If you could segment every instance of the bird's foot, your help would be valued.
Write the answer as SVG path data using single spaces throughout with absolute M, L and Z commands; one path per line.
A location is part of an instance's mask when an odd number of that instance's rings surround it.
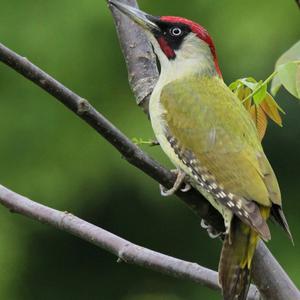
M 208 234 L 210 238 L 214 239 L 220 237 L 222 234 L 222 232 L 219 232 L 212 227 L 211 225 L 207 224 L 205 220 L 203 218 L 201 221 L 201 227 L 204 229 L 206 229 Z
M 184 172 L 178 169 L 175 169 L 170 171 L 178 175 L 175 182 L 172 188 L 170 189 L 166 189 L 164 186 L 160 185 L 159 184 L 161 195 L 165 197 L 170 196 L 177 192 L 182 184 L 185 184 L 185 186 L 179 190 L 183 191 L 181 192 L 186 192 L 190 190 L 191 188 L 190 184 L 184 182 L 186 175 Z
M 161 145 L 160 144 L 156 139 L 152 139 L 150 145 L 152 147 Z

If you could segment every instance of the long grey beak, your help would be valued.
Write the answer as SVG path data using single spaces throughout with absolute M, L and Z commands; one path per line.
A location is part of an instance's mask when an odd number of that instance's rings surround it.
M 113 5 L 115 7 L 120 11 L 126 15 L 136 23 L 146 30 L 147 30 L 153 33 L 155 32 L 159 32 L 160 28 L 156 25 L 154 21 L 160 19 L 157 17 L 155 17 L 145 13 L 142 11 L 138 9 L 125 4 L 117 0 L 109 0 L 109 4 Z

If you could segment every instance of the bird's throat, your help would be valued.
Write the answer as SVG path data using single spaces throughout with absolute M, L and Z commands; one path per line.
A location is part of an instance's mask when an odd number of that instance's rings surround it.
M 163 86 L 173 81 L 188 77 L 210 77 L 219 76 L 215 68 L 214 62 L 206 57 L 198 57 L 186 59 L 186 58 L 181 56 L 178 52 L 174 60 L 163 60 L 161 63 L 161 72 L 158 84 Z

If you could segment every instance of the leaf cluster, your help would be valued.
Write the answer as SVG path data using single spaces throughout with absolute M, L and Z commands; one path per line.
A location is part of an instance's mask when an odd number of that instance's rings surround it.
M 300 40 L 281 56 L 276 63 L 274 72 L 264 81 L 258 81 L 251 77 L 238 79 L 229 85 L 229 88 L 236 94 L 250 114 L 256 125 L 260 139 L 262 140 L 265 135 L 268 123 L 268 117 L 277 124 L 282 127 L 282 119 L 280 113 L 285 114 L 285 113 L 273 97 L 276 95 L 282 85 L 290 94 L 300 100 Z M 268 85 L 271 81 L 271 92 L 268 92 Z

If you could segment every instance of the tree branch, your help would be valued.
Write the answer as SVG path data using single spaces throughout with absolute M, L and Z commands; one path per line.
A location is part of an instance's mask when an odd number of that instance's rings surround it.
M 28 79 L 32 81 L 49 93 L 84 120 L 114 146 L 129 162 L 160 183 L 167 187 L 171 187 L 175 180 L 175 176 L 151 158 L 135 145 L 106 119 L 87 101 L 65 87 L 26 59 L 20 56 L 4 46 L 0 43 L 0 60 L 7 65 L 14 69 Z M 256 254 L 255 260 L 261 263 L 254 262 L 254 279 L 258 288 L 262 287 L 263 295 L 268 299 L 288 299 L 286 290 L 293 291 L 294 299 L 300 299 L 299 292 L 274 259 L 274 265 L 267 265 L 264 259 L 272 255 L 262 242 Z M 224 230 L 222 218 L 202 196 L 195 189 L 187 193 L 178 192 L 177 195 L 190 207 L 195 211 L 197 215 L 204 219 L 215 228 L 220 231 Z M 280 281 L 285 283 L 286 289 L 280 290 L 275 287 L 274 291 L 264 290 L 264 283 L 260 282 L 261 278 L 255 274 L 261 273 L 265 275 L 267 281 L 271 282 L 275 282 L 274 274 L 271 270 L 276 270 L 276 276 Z M 131 57 L 132 65 L 139 61 L 139 57 Z M 135 88 L 136 94 L 138 90 L 142 91 L 142 87 Z M 140 85 L 144 81 L 137 81 Z M 145 61 L 144 65 L 145 69 L 147 65 Z M 146 95 L 144 98 L 139 99 L 147 99 Z M 274 297 L 273 293 L 276 293 Z
M 137 104 L 148 114 L 148 105 L 150 97 L 159 75 L 156 62 L 155 57 L 150 44 L 145 34 L 133 22 L 133 21 L 121 14 L 112 6 L 110 8 L 114 17 L 115 25 L 116 26 L 121 47 L 125 60 L 127 66 L 129 83 L 136 98 Z M 136 0 L 123 1 L 132 6 L 137 6 Z
M 214 290 L 220 290 L 218 283 L 218 273 L 194 263 L 188 262 L 156 252 L 132 243 L 109 232 L 85 221 L 67 212 L 62 212 L 37 203 L 8 189 L 0 184 L 0 203 L 6 207 L 11 211 L 28 217 L 37 220 L 42 223 L 48 224 L 80 238 L 105 250 L 115 255 L 119 258 L 118 262 L 122 261 L 131 264 L 133 264 L 181 279 L 187 279 L 206 286 Z M 249 300 L 259 300 L 259 293 L 253 285 L 250 290 Z

